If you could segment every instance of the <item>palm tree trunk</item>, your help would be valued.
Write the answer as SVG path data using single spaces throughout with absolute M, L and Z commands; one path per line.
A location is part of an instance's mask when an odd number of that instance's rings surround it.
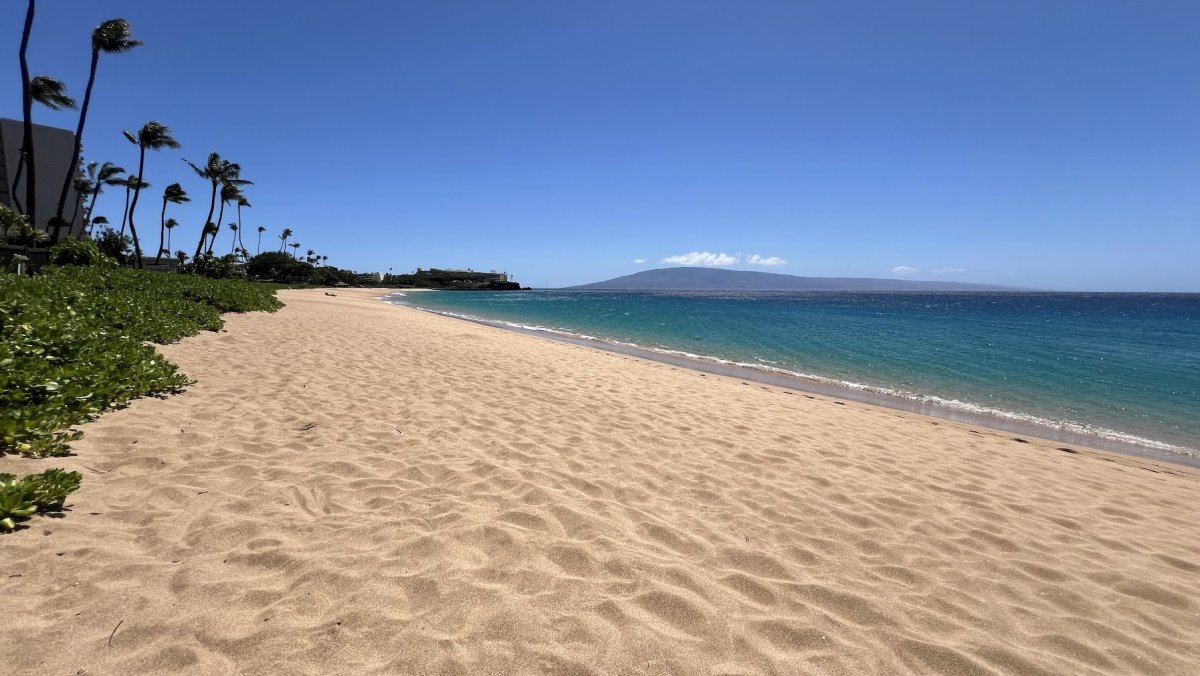
M 242 239 L 242 231 L 241 206 L 240 201 L 237 205 L 237 218 L 238 229 L 237 231 L 238 245 L 244 252 L 245 248 Z
M 36 216 L 36 183 L 35 160 L 33 153 L 32 98 L 31 83 L 27 58 L 27 53 L 36 7 L 36 0 L 29 0 L 24 26 L 19 55 L 20 68 L 23 85 L 22 107 L 23 111 L 23 161 L 21 166 L 28 165 L 29 176 L 26 180 L 26 193 L 25 212 L 32 226 L 37 227 Z M 15 202 L 16 179 L 14 180 L 12 196 Z M 18 167 L 18 181 L 21 167 Z
M 91 235 L 93 226 L 92 219 L 96 202 L 101 191 L 102 182 L 98 178 L 96 186 L 93 191 L 91 202 L 86 213 L 88 224 L 87 235 Z
M 10 194 L 13 201 L 13 205 L 19 213 L 25 213 L 24 208 L 18 198 L 18 187 L 22 178 L 25 166 L 25 153 L 23 148 L 19 151 L 19 155 L 17 167 L 10 190 Z
M 143 181 L 145 147 L 139 143 L 139 163 L 137 181 L 134 190 L 133 200 L 129 212 L 129 226 L 134 243 L 136 263 L 135 268 L 141 269 L 143 266 L 141 258 L 142 254 L 138 237 L 134 221 L 134 216 Z
M 193 260 L 199 257 L 205 244 L 205 239 L 207 235 L 207 224 L 211 222 L 211 218 L 215 207 L 216 194 L 217 188 L 217 180 L 212 180 L 212 195 L 210 199 L 210 208 L 205 223 L 202 227 L 201 235 L 194 255 Z
M 214 246 L 218 235 L 220 231 L 220 225 L 223 218 L 223 210 L 226 202 L 222 199 L 218 213 L 218 217 L 216 223 L 217 229 L 213 234 L 206 253 L 211 255 Z
M 256 255 L 261 254 L 261 240 L 262 232 L 257 232 L 258 236 L 257 247 Z
M 125 198 L 125 202 L 120 233 L 123 236 L 125 232 L 127 222 L 129 214 L 129 206 L 131 186 L 126 184 Z M 139 176 L 137 180 L 141 180 Z
M 89 77 L 80 111 L 80 116 L 75 138 L 72 157 L 67 167 L 66 175 L 57 205 L 55 231 L 51 241 L 57 243 L 68 193 L 78 165 L 82 146 L 82 137 L 85 125 L 96 74 L 100 53 L 99 48 L 93 46 Z
M 73 225 L 78 219 L 81 209 L 82 197 L 81 195 L 77 190 L 75 206 L 71 223 L 72 225 L 68 232 L 69 237 L 73 231 Z
M 171 229 L 168 228 L 167 231 L 166 250 L 169 252 L 171 248 Z M 161 251 L 161 246 L 160 249 Z
M 167 206 L 167 199 L 165 193 L 163 199 L 162 211 L 160 217 L 160 241 L 154 262 L 154 265 L 159 265 L 162 253 L 164 240 L 166 232 L 165 221 L 165 213 Z

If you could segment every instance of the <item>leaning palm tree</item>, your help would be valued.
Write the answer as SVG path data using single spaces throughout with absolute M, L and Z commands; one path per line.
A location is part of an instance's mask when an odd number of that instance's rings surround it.
M 51 77 L 39 75 L 32 78 L 29 83 L 29 94 L 33 103 L 37 103 L 56 111 L 75 108 L 76 104 L 75 100 L 66 94 L 65 85 Z M 23 210 L 18 198 L 18 187 L 26 166 L 30 166 L 29 175 L 26 181 L 26 205 L 30 211 L 36 211 L 36 198 L 35 189 L 35 159 L 33 151 L 32 136 L 27 141 L 23 139 L 23 145 L 19 152 L 18 163 L 13 179 L 10 192 L 18 211 Z M 27 214 L 33 224 L 34 214 Z
M 292 253 L 293 258 L 298 260 L 296 251 L 297 252 L 301 245 L 302 244 L 294 242 L 288 245 L 293 249 L 293 255 Z
M 143 177 L 145 155 L 147 149 L 158 150 L 165 148 L 175 149 L 180 147 L 178 141 L 171 136 L 168 127 L 156 121 L 149 121 L 138 132 L 136 136 L 127 130 L 123 132 L 126 139 L 139 147 L 139 155 L 138 176 Z M 129 215 L 129 225 L 135 248 L 135 267 L 142 268 L 141 251 L 134 218 L 142 185 L 140 181 L 135 188 Z
M 231 232 L 231 255 L 235 253 L 237 249 L 239 226 L 235 223 L 230 222 L 228 226 Z
M 169 254 L 170 247 L 169 240 L 169 229 L 175 226 L 167 224 L 170 223 L 175 223 L 174 219 L 166 219 L 165 215 L 168 203 L 181 204 L 190 201 L 190 198 L 179 183 L 174 183 L 167 186 L 164 191 L 160 221 L 160 238 L 159 251 L 156 256 L 154 264 L 158 265 L 164 251 L 163 246 L 164 235 L 167 235 L 167 245 L 166 250 Z
M 293 233 L 290 228 L 285 228 L 282 232 L 280 236 L 281 242 L 280 252 L 284 251 L 285 246 L 287 246 L 287 240 Z
M 258 226 L 257 231 L 258 235 L 258 239 L 256 255 L 261 253 L 261 241 L 262 233 L 266 231 L 266 228 L 263 226 Z
M 91 201 L 86 211 L 85 218 L 90 221 L 99 194 L 103 192 L 103 186 L 123 185 L 123 179 L 121 175 L 125 170 L 121 167 L 115 165 L 110 162 L 105 162 L 97 167 L 97 163 L 93 162 L 87 165 L 87 172 L 93 187 Z
M 66 202 L 75 168 L 78 164 L 82 147 L 84 130 L 97 70 L 100 53 L 123 53 L 143 44 L 130 38 L 130 25 L 125 19 L 112 19 L 104 22 L 92 31 L 92 53 L 89 77 L 80 111 L 80 116 L 75 136 L 73 152 L 58 202 L 54 223 L 55 230 L 54 241 L 57 241 L 59 229 L 66 224 L 63 218 Z
M 210 208 L 206 218 L 206 222 L 196 249 L 193 259 L 199 257 L 204 246 L 207 235 L 210 231 L 208 226 L 212 224 L 212 216 L 215 209 L 218 185 L 248 185 L 252 182 L 240 178 L 240 165 L 224 160 L 217 152 L 211 152 L 203 168 L 185 159 L 184 160 L 193 170 L 197 175 L 211 182 L 212 191 L 210 199 Z

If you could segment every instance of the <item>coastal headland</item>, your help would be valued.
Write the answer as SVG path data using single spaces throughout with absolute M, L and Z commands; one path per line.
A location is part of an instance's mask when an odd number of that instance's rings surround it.
M 0 662 L 14 673 L 266 672 L 767 674 L 772 673 L 1042 674 L 1046 673 L 1191 674 L 1200 662 L 1200 470 L 1051 442 L 535 337 L 378 302 L 379 290 L 281 290 L 281 311 L 226 316 L 226 328 L 159 349 L 197 382 L 177 397 L 141 399 L 90 424 L 63 467 L 86 475 L 65 520 L 45 519 L 0 543 L 4 608 Z M 28 461 L 0 457 L 0 471 L 20 472 Z

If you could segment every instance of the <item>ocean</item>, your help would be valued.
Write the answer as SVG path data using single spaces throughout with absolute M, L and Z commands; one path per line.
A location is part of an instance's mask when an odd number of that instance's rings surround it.
M 1153 455 L 1195 462 L 1200 456 L 1200 294 L 1071 293 L 755 292 L 633 292 L 548 290 L 513 292 L 420 291 L 390 295 L 387 301 L 525 330 L 541 331 L 708 364 L 718 364 L 755 373 L 792 378 L 802 390 L 806 383 L 879 403 L 911 402 L 920 410 L 953 417 L 1008 423 L 1056 439 L 1079 439 L 1107 449 L 1151 451 Z

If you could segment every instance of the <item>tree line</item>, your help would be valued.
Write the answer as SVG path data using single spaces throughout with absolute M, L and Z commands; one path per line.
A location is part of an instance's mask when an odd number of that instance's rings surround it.
M 22 144 L 10 187 L 14 210 L 35 226 L 42 205 L 38 205 L 36 140 L 33 131 L 34 103 L 52 110 L 80 110 L 71 155 L 47 229 L 25 228 L 24 237 L 56 244 L 82 220 L 81 236 L 96 237 L 103 247 L 115 248 L 120 255 L 132 245 L 134 267 L 143 268 L 145 256 L 135 214 L 144 190 L 153 187 L 145 179 L 145 152 L 182 147 L 166 124 L 151 119 L 135 132 L 125 130 L 122 135 L 137 148 L 137 170 L 133 174 L 111 161 L 83 163 L 82 151 L 87 119 L 101 57 L 127 53 L 144 44 L 133 37 L 129 22 L 119 17 L 105 21 L 92 30 L 89 75 L 81 104 L 69 96 L 64 82 L 47 75 L 31 75 L 27 55 L 35 21 L 37 0 L 28 0 L 19 54 L 22 83 Z M 226 225 L 231 234 L 229 255 L 244 263 L 251 255 L 245 245 L 241 210 L 253 207 L 242 190 L 253 182 L 243 177 L 241 166 L 212 151 L 202 164 L 181 158 L 197 176 L 210 184 L 210 205 L 191 257 L 194 265 L 213 257 L 227 205 L 233 205 L 237 217 Z M 172 234 L 180 222 L 167 216 L 168 207 L 192 201 L 182 184 L 178 182 L 169 184 L 162 192 L 159 237 L 153 264 L 159 264 L 164 254 L 171 256 Z M 108 188 L 123 189 L 125 198 L 119 230 L 104 216 L 95 213 L 97 199 Z M 279 235 L 279 252 L 292 248 L 292 258 L 298 261 L 301 244 L 292 239 L 294 232 L 285 227 Z M 314 266 L 328 262 L 328 257 L 308 248 L 304 261 Z M 268 228 L 257 226 L 256 254 L 262 253 L 262 236 Z M 181 264 L 190 257 L 181 249 L 174 254 Z M 67 205 L 72 186 L 77 191 L 74 205 Z M 104 226 L 104 231 L 93 233 L 95 226 Z

